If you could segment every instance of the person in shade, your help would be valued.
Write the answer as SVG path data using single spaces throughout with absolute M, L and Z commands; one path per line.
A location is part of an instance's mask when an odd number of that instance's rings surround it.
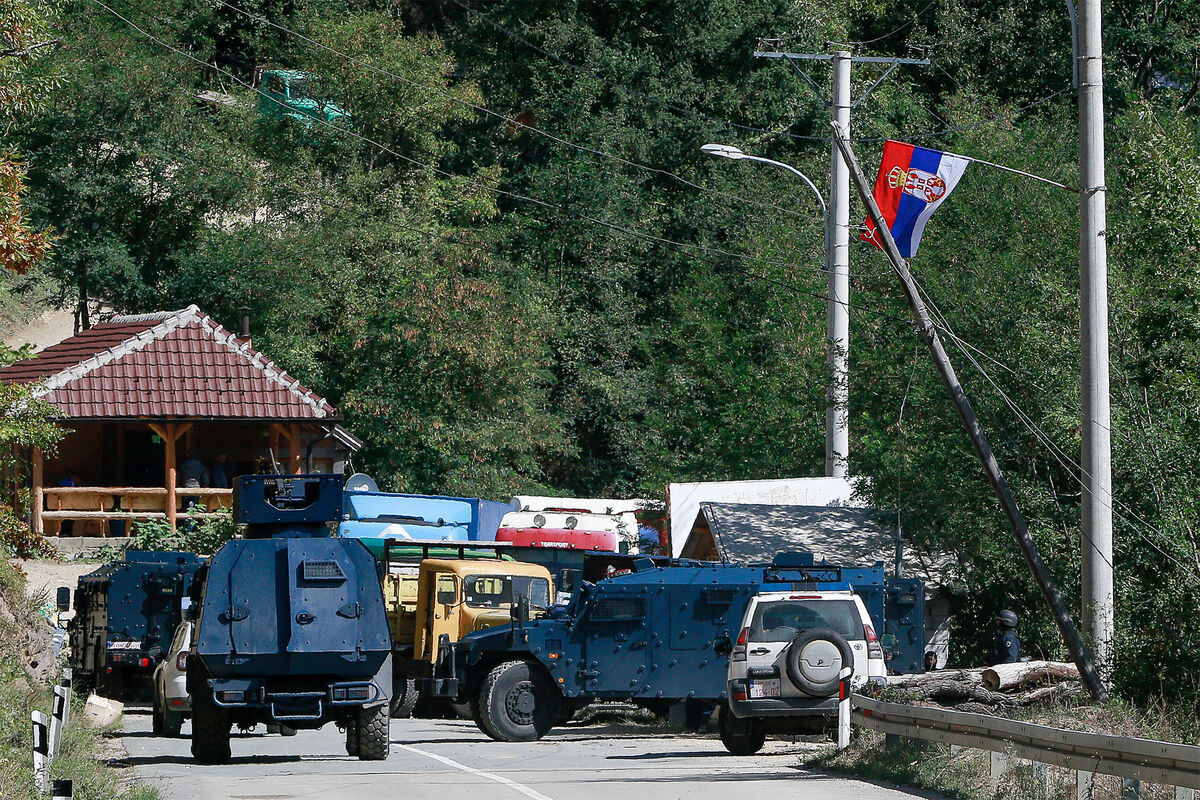
M 1013 663 L 1020 660 L 1020 640 L 1016 633 L 1018 618 L 1016 614 L 1010 610 L 1002 610 L 996 616 L 996 633 L 993 645 L 992 664 Z

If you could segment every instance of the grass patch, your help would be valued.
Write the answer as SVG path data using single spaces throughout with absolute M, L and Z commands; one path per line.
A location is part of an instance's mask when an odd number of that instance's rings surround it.
M 38 614 L 44 598 L 26 597 L 24 578 L 7 559 L 0 559 L 0 798 L 7 800 L 46 800 L 34 789 L 32 763 L 32 730 L 30 715 L 34 709 L 48 714 L 52 706 L 52 685 L 31 675 L 27 668 L 32 649 L 36 660 L 43 659 L 37 645 L 46 646 L 51 630 Z M 72 715 L 57 758 L 51 763 L 51 778 L 71 778 L 76 800 L 157 800 L 158 794 L 153 788 L 127 781 L 115 771 L 105 766 L 108 756 L 103 732 L 90 727 L 82 722 L 82 697 L 74 696 Z

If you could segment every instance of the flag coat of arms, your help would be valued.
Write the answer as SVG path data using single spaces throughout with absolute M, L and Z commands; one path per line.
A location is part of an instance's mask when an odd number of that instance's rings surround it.
M 955 187 L 970 160 L 953 154 L 928 149 L 893 140 L 886 140 L 873 195 L 902 256 L 908 259 L 915 254 L 928 220 Z M 866 219 L 867 230 L 859 237 L 883 249 L 872 220 Z

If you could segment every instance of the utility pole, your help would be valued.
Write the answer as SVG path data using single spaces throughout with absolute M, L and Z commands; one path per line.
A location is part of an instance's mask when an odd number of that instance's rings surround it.
M 835 141 L 831 148 L 830 192 L 826 236 L 829 249 L 827 266 L 828 274 L 826 425 L 825 476 L 845 478 L 849 454 L 849 284 L 850 172 Z M 798 64 L 803 61 L 833 61 L 832 119 L 849 132 L 852 111 L 901 64 L 928 65 L 930 61 L 923 59 L 873 57 L 857 57 L 846 51 L 818 54 L 755 51 L 754 57 L 784 59 L 819 97 L 825 97 L 822 91 Z M 853 63 L 889 64 L 889 69 L 855 101 L 851 94 L 851 68 Z
M 964 424 L 989 481 L 1004 510 L 1014 534 L 1051 609 L 1073 660 L 1077 666 L 1083 683 L 1095 698 L 1104 702 L 1108 696 L 1107 690 L 1075 625 L 1066 604 L 1040 554 L 1002 471 L 945 350 L 904 260 L 900 254 L 886 222 L 873 197 L 872 189 L 857 162 L 845 130 L 833 122 L 834 140 L 852 171 L 858 192 L 882 238 L 885 252 L 900 281 L 921 336 L 929 349 L 939 373 Z
M 1082 0 L 1079 18 L 1079 51 L 1080 233 L 1082 441 L 1081 463 L 1083 484 L 1082 509 L 1082 609 L 1086 632 L 1091 635 L 1102 673 L 1111 668 L 1114 619 L 1112 505 L 1107 277 L 1106 204 L 1104 149 L 1103 66 L 1100 0 Z

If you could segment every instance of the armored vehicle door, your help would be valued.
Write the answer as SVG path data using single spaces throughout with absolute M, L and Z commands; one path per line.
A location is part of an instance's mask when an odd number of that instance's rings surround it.
M 652 612 L 650 590 L 645 586 L 602 582 L 595 587 L 596 597 L 587 611 L 586 621 L 577 627 L 583 656 L 579 672 L 581 689 L 588 694 L 618 693 L 625 696 L 635 695 L 647 680 L 654 637 L 649 625 Z
M 360 596 L 359 574 L 340 541 L 332 539 L 293 539 L 288 541 L 288 570 L 294 581 L 291 591 L 291 636 L 286 648 L 289 654 L 317 654 L 336 656 L 352 661 L 360 659 L 363 648 L 362 636 L 365 607 Z M 360 577 L 373 581 L 377 579 L 374 575 Z M 305 661 L 313 661 L 310 655 Z

